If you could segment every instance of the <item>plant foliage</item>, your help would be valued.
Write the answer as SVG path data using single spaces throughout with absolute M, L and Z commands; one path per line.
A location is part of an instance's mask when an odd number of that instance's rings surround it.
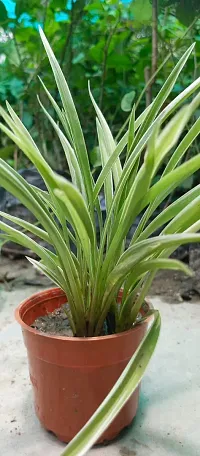
M 21 232 L 2 221 L 0 227 L 3 232 L 3 240 L 10 239 L 31 249 L 39 256 L 40 261 L 28 259 L 66 292 L 69 304 L 69 319 L 75 336 L 96 336 L 101 334 L 105 323 L 112 313 L 113 324 L 112 333 L 130 329 L 135 322 L 154 273 L 160 268 L 179 269 L 189 273 L 188 268 L 176 260 L 168 259 L 169 253 L 181 244 L 186 242 L 199 241 L 199 235 L 190 233 L 192 226 L 198 223 L 199 185 L 165 210 L 148 225 L 149 218 L 166 197 L 183 181 L 190 177 L 200 166 L 200 155 L 196 155 L 185 163 L 180 164 L 183 157 L 199 132 L 199 118 L 176 147 L 188 121 L 199 106 L 200 98 L 198 93 L 190 103 L 184 104 L 178 112 L 174 113 L 181 104 L 197 91 L 200 85 L 200 78 L 195 81 L 162 111 L 161 109 L 193 49 L 193 45 L 184 53 L 152 104 L 136 120 L 133 108 L 128 130 L 117 144 L 110 129 L 89 88 L 90 97 L 96 114 L 97 132 L 102 168 L 97 180 L 94 181 L 90 168 L 87 149 L 76 109 L 64 76 L 45 36 L 41 28 L 40 33 L 52 69 L 63 106 L 61 110 L 43 82 L 43 87 L 58 116 L 60 126 L 47 111 L 39 99 L 40 105 L 61 143 L 71 174 L 71 182 L 56 174 L 44 158 L 30 134 L 8 103 L 8 113 L 1 107 L 0 112 L 5 122 L 0 125 L 2 130 L 19 147 L 38 170 L 44 180 L 48 190 L 43 192 L 31 186 L 8 165 L 1 159 L 0 164 L 1 185 L 16 196 L 34 215 L 40 224 L 40 228 L 7 214 L 1 213 L 4 218 L 12 221 L 52 245 L 54 252 L 40 245 L 29 237 L 25 232 Z M 125 250 L 127 236 L 136 217 L 143 212 L 141 220 L 127 250 Z M 102 190 L 105 194 L 106 206 L 106 221 L 102 220 L 99 199 Z M 168 163 L 159 181 L 154 183 L 155 177 L 167 156 Z M 122 304 L 119 309 L 117 302 L 119 289 L 124 286 Z M 100 228 L 100 240 L 97 236 L 96 218 Z M 127 154 L 122 166 L 120 158 L 121 153 Z M 159 229 L 162 235 L 151 237 Z

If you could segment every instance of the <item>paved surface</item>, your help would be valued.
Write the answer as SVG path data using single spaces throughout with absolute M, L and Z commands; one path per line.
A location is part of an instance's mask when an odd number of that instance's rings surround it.
M 156 298 L 152 298 L 153 305 L 161 310 L 163 319 L 162 331 L 158 347 L 148 369 L 142 384 L 140 407 L 136 418 L 131 428 L 120 438 L 109 446 L 90 450 L 89 456 L 200 456 L 200 433 L 199 429 L 200 399 L 200 303 L 191 303 L 167 304 Z M 53 436 L 42 429 L 34 414 L 32 399 L 31 386 L 29 381 L 25 350 L 23 345 L 20 328 L 14 321 L 13 311 L 16 305 L 23 299 L 36 291 L 34 287 L 27 287 L 23 289 L 7 292 L 0 288 L 0 456 L 38 456 L 42 455 L 59 456 L 65 446 Z

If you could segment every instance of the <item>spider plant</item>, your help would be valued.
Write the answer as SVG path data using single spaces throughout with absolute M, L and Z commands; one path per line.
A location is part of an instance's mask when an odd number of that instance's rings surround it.
M 85 337 L 100 336 L 105 325 L 110 332 L 117 333 L 129 329 L 138 322 L 137 317 L 157 269 L 173 269 L 192 274 L 187 265 L 168 257 L 181 244 L 200 241 L 199 227 L 200 185 L 196 186 L 163 210 L 152 220 L 154 212 L 175 188 L 200 168 L 200 154 L 182 162 L 184 155 L 200 131 L 200 119 L 196 120 L 187 132 L 185 128 L 200 103 L 200 94 L 194 95 L 200 86 L 200 78 L 195 81 L 162 110 L 165 103 L 182 69 L 193 49 L 193 44 L 182 56 L 152 103 L 140 116 L 136 118 L 134 106 L 131 114 L 128 129 L 117 144 L 114 139 L 107 123 L 95 100 L 89 87 L 89 93 L 96 115 L 97 134 L 101 158 L 101 168 L 97 181 L 93 178 L 83 134 L 75 106 L 66 81 L 53 52 L 42 30 L 39 31 L 59 90 L 62 108 L 56 102 L 42 81 L 42 86 L 56 113 L 59 123 L 54 120 L 38 98 L 40 105 L 61 142 L 71 176 L 70 182 L 54 172 L 40 152 L 36 144 L 19 118 L 7 102 L 7 111 L 0 107 L 0 113 L 4 120 L 0 127 L 25 154 L 38 170 L 46 185 L 48 191 L 42 191 L 28 183 L 4 161 L 0 159 L 0 184 L 8 191 L 13 194 L 33 213 L 40 225 L 35 225 L 6 213 L 0 213 L 2 217 L 22 227 L 23 232 L 0 220 L 1 242 L 11 240 L 32 250 L 39 257 L 38 261 L 28 258 L 33 265 L 45 274 L 66 293 L 69 305 L 68 317 L 74 336 Z M 65 454 L 84 454 L 85 448 L 92 444 L 113 418 L 136 387 L 154 350 L 159 333 L 160 319 L 158 312 L 152 309 L 153 323 L 140 347 L 108 399 L 83 433 L 75 442 L 75 452 L 69 447 Z M 140 221 L 127 249 L 125 249 L 127 236 L 134 221 L 141 213 Z M 99 197 L 104 192 L 106 204 L 106 220 L 102 218 Z M 28 232 L 46 242 L 50 247 L 44 247 L 29 237 Z M 117 304 L 117 295 L 123 286 L 122 305 Z M 100 240 L 97 235 L 96 219 L 100 230 Z M 162 174 L 158 181 L 156 177 L 161 168 Z M 79 453 L 76 444 L 82 448 Z M 154 235 L 159 229 L 160 235 Z

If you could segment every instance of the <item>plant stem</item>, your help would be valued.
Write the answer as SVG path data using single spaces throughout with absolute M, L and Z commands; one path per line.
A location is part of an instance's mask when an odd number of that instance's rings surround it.
M 65 59 L 66 53 L 69 46 L 69 44 L 71 48 L 73 32 L 74 27 L 73 16 L 73 7 L 74 3 L 72 2 L 71 19 L 71 20 L 68 33 L 66 37 L 66 39 L 63 48 L 60 60 L 60 66 L 62 70 Z
M 111 29 L 105 44 L 104 51 L 103 61 L 102 66 L 102 76 L 100 88 L 99 104 L 99 108 L 102 109 L 102 105 L 104 92 L 104 87 L 106 76 L 106 68 L 108 55 L 109 47 L 111 43 L 112 38 L 117 28 L 119 22 L 119 18 L 112 29 Z
M 145 93 L 146 97 L 146 107 L 147 107 L 151 104 L 152 98 L 151 88 L 151 84 L 148 84 L 149 80 L 150 80 L 151 70 L 149 66 L 146 66 L 144 69 L 144 75 L 146 91 Z
M 49 2 L 49 0 L 46 0 L 44 5 L 44 9 L 43 22 L 43 30 L 45 33 L 45 29 L 46 21 L 47 13 Z
M 154 83 L 157 70 L 158 58 L 158 0 L 153 0 L 152 3 L 152 53 L 151 70 L 149 66 L 145 67 L 144 72 L 145 85 L 146 89 L 145 93 L 146 97 L 146 107 L 147 107 L 151 104 L 152 100 L 152 86 Z M 150 80 L 151 78 L 151 82 L 148 84 Z
M 152 0 L 152 75 L 155 75 L 157 69 L 158 57 L 158 0 Z M 155 80 L 155 76 L 152 82 L 152 84 L 153 84 Z

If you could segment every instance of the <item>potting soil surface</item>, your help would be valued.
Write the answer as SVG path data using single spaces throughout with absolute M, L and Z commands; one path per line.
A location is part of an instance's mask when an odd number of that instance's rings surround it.
M 60 308 L 53 310 L 55 311 L 44 316 L 39 317 L 35 320 L 31 326 L 31 327 L 36 329 L 42 332 L 46 333 L 50 335 L 56 335 L 68 337 L 73 337 L 73 333 L 70 327 L 67 315 L 68 309 L 69 311 L 67 304 L 63 304 Z

